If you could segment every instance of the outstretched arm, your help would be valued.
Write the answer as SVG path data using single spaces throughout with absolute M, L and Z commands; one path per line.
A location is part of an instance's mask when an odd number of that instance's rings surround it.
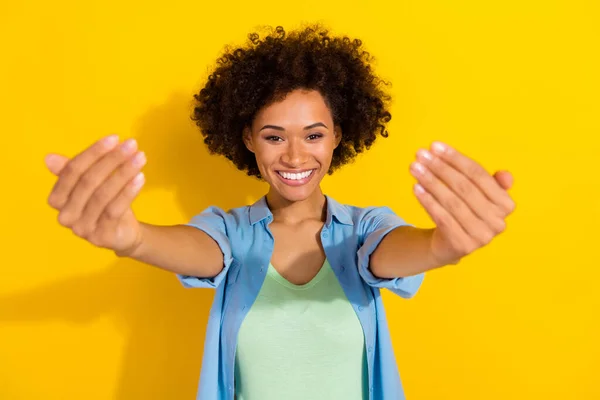
M 515 204 L 507 192 L 512 185 L 512 175 L 505 171 L 498 171 L 492 176 L 479 164 L 446 144 L 436 142 L 431 147 L 431 151 L 419 150 L 416 161 L 412 163 L 410 169 L 411 173 L 418 181 L 414 187 L 414 194 L 436 225 L 434 229 L 421 229 L 408 226 L 399 227 L 390 232 L 381 242 L 370 258 L 369 268 L 376 277 L 389 278 L 410 276 L 447 265 L 457 263 L 465 256 L 490 243 L 492 239 L 504 231 L 506 226 L 505 219 L 515 210 Z

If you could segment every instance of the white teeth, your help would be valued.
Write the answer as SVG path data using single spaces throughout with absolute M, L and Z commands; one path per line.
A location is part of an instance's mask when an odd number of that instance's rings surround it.
M 282 172 L 278 171 L 279 174 L 285 178 L 291 180 L 298 180 L 303 179 L 311 175 L 313 171 L 313 170 L 309 170 L 311 171 L 307 171 L 300 173 L 292 173 Z

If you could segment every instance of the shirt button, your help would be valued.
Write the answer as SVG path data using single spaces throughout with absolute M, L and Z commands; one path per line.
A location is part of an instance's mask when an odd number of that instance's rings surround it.
M 360 312 L 361 311 L 363 310 L 363 306 L 359 306 L 358 308 Z
M 370 387 L 369 390 L 372 394 L 373 391 L 373 387 Z
M 325 238 L 328 238 L 329 234 L 328 236 L 328 233 L 324 232 L 322 236 Z
M 372 352 L 373 348 L 371 346 L 368 348 L 368 352 Z

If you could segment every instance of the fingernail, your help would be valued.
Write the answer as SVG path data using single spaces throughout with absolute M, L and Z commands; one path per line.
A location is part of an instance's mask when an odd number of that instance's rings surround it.
M 145 153 L 142 151 L 136 154 L 133 159 L 133 165 L 137 167 L 141 167 L 142 166 L 146 163 L 146 160 Z
M 127 153 L 131 152 L 132 151 L 136 148 L 137 144 L 136 140 L 134 139 L 128 139 L 128 140 L 124 142 L 122 146 L 122 150 Z
M 103 145 L 107 148 L 111 148 L 118 143 L 119 139 L 118 135 L 112 135 L 103 139 Z
M 420 174 L 424 174 L 425 173 L 425 169 L 424 167 L 421 163 L 417 162 L 413 162 L 412 165 L 413 170 L 414 170 Z
M 417 152 L 417 155 L 421 157 L 426 160 L 431 161 L 433 158 L 432 154 L 428 151 L 424 149 L 422 149 Z
M 142 185 L 145 179 L 144 173 L 142 172 L 141 172 L 137 174 L 132 181 L 133 188 L 134 190 L 139 189 Z
M 437 154 L 442 154 L 447 150 L 447 146 L 444 144 L 440 142 L 435 142 L 433 143 L 432 144 L 432 151 Z
M 423 187 L 418 183 L 417 182 L 414 186 L 415 192 L 419 193 L 420 194 L 424 193 L 425 191 Z

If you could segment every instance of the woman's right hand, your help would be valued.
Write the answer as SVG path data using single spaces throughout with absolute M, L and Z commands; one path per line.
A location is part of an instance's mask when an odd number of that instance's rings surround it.
M 110 249 L 120 256 L 130 256 L 142 242 L 142 227 L 131 209 L 131 204 L 138 194 L 144 183 L 144 176 L 140 169 L 146 164 L 145 153 L 138 151 L 136 140 L 130 139 L 121 144 L 116 134 L 102 139 L 71 159 L 57 154 L 48 154 L 45 159 L 47 167 L 58 178 L 48 198 L 48 204 L 59 211 L 58 220 L 60 224 L 70 229 L 78 236 L 99 247 Z

